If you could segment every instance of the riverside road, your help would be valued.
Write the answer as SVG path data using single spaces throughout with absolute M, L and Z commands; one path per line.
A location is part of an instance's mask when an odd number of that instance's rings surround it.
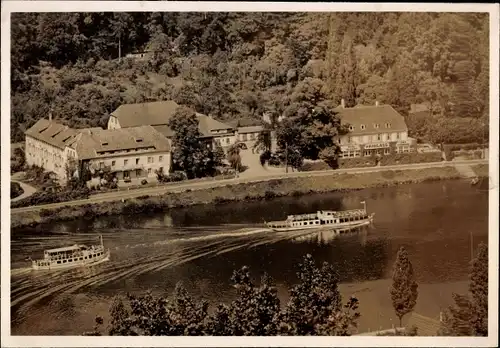
M 192 191 L 239 184 L 244 183 L 253 183 L 278 179 L 294 178 L 299 177 L 316 177 L 332 175 L 344 173 L 364 173 L 377 172 L 391 170 L 412 170 L 443 167 L 453 167 L 457 165 L 468 165 L 487 164 L 488 160 L 480 159 L 482 160 L 465 160 L 449 162 L 441 162 L 410 164 L 387 166 L 330 170 L 303 172 L 293 172 L 268 175 L 249 178 L 238 178 L 214 181 L 192 182 L 174 183 L 165 185 L 102 193 L 93 195 L 87 199 L 83 199 L 65 202 L 31 206 L 11 209 L 11 214 L 21 213 L 35 211 L 43 209 L 58 208 L 68 206 L 74 206 L 97 203 L 101 203 L 133 198 L 147 195 L 152 196 L 161 195 L 167 193 L 176 193 L 185 191 L 189 189 Z

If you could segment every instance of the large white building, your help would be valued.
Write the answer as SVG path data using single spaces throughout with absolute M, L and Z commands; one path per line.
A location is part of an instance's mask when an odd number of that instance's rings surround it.
M 51 120 L 41 119 L 26 132 L 26 161 L 28 165 L 36 165 L 55 173 L 58 179 L 65 183 L 67 179 L 67 169 L 71 169 L 70 175 L 74 174 L 73 170 L 80 172 L 83 167 L 88 168 L 91 172 L 106 171 L 113 173 L 118 180 L 149 178 L 156 178 L 155 170 L 161 169 L 168 174 L 171 162 L 170 145 L 167 139 L 151 126 L 133 127 L 125 129 L 118 129 L 104 130 L 100 128 L 73 129 Z
M 41 119 L 25 132 L 25 149 L 26 163 L 29 165 L 35 165 L 43 168 L 49 172 L 54 172 L 58 179 L 66 182 L 67 176 L 67 165 L 70 159 L 77 157 L 76 150 L 71 146 L 79 133 L 75 130 L 51 120 Z
M 341 105 L 334 110 L 338 112 L 341 119 L 341 124 L 349 126 L 349 133 L 338 138 L 342 153 L 341 157 L 346 158 L 355 157 L 370 156 L 374 154 L 383 155 L 387 155 L 391 153 L 405 153 L 413 151 L 415 140 L 408 137 L 408 129 L 403 116 L 389 105 L 381 105 L 377 104 L 373 106 L 359 106 L 348 108 Z

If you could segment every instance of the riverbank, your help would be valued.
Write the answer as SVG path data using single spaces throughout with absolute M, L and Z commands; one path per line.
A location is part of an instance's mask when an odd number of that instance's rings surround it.
M 392 170 L 352 174 L 348 173 L 341 173 L 318 177 L 300 177 L 280 179 L 251 183 L 243 183 L 234 185 L 194 190 L 187 189 L 181 192 L 173 192 L 157 196 L 145 196 L 119 201 L 72 206 L 11 214 L 11 228 L 15 228 L 65 220 L 122 214 L 133 214 L 147 212 L 158 212 L 168 209 L 204 204 L 223 204 L 238 201 L 246 201 L 265 200 L 290 195 L 299 197 L 306 194 L 358 190 L 369 188 L 389 187 L 389 186 L 430 181 L 458 179 L 462 177 L 453 166 L 406 170 Z

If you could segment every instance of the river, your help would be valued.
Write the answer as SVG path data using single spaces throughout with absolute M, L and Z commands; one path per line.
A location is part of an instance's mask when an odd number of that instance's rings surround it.
M 257 280 L 265 271 L 274 278 L 281 301 L 286 301 L 288 287 L 296 282 L 297 263 L 309 252 L 319 262 L 327 261 L 337 268 L 341 277 L 340 291 L 345 297 L 355 294 L 360 301 L 359 332 L 387 327 L 397 322 L 391 306 L 389 290 L 393 261 L 400 246 L 407 247 L 419 286 L 419 296 L 415 311 L 422 315 L 437 318 L 440 310 L 451 303 L 451 292 L 467 292 L 468 263 L 471 257 L 471 244 L 475 247 L 488 239 L 488 191 L 475 189 L 463 180 L 409 185 L 380 189 L 370 189 L 346 193 L 316 194 L 303 197 L 287 197 L 261 202 L 200 206 L 173 210 L 165 213 L 107 217 L 58 223 L 13 231 L 11 247 L 11 297 L 12 335 L 74 335 L 92 329 L 95 316 L 100 315 L 107 319 L 107 310 L 114 295 L 150 291 L 155 294 L 170 293 L 180 280 L 193 296 L 206 298 L 213 303 L 232 300 L 235 294 L 229 280 L 233 270 L 247 264 Z M 262 221 L 285 218 L 287 214 L 311 212 L 323 209 L 356 209 L 364 199 L 367 209 L 376 213 L 373 226 L 364 231 L 337 236 L 317 232 L 306 236 L 302 233 L 277 234 L 264 229 Z M 40 258 L 45 249 L 76 243 L 97 244 L 100 233 L 111 252 L 111 260 L 94 267 L 52 272 L 33 272 L 28 268 L 27 257 Z

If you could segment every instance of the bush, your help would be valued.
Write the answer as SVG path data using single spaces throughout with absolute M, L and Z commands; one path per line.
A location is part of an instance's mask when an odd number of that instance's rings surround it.
M 18 197 L 24 193 L 24 191 L 19 183 L 15 182 L 11 182 L 11 191 L 10 195 L 11 199 Z
M 168 175 L 168 182 L 177 182 L 185 180 L 187 180 L 187 176 L 185 172 L 181 171 L 176 171 Z
M 380 162 L 381 165 L 394 165 L 401 164 L 422 163 L 438 162 L 442 161 L 442 157 L 441 152 L 437 152 L 419 153 L 414 152 L 412 153 L 405 153 L 388 155 L 381 157 Z
M 65 202 L 73 200 L 82 199 L 88 198 L 90 194 L 90 190 L 87 188 L 83 188 L 79 189 L 67 190 L 60 192 L 43 192 L 39 191 L 28 197 L 19 201 L 17 201 L 11 204 L 12 208 L 24 207 L 28 206 L 55 203 Z
M 366 167 L 376 166 L 375 159 L 372 157 L 359 157 L 357 158 L 345 158 L 339 159 L 339 168 L 347 168 Z
M 25 166 L 25 153 L 23 149 L 18 147 L 14 149 L 13 154 L 10 161 L 11 165 L 11 173 L 13 173 L 18 172 L 23 170 Z
M 328 164 L 323 161 L 319 161 L 315 162 L 305 162 L 299 170 L 304 172 L 311 171 L 331 170 L 332 169 Z

